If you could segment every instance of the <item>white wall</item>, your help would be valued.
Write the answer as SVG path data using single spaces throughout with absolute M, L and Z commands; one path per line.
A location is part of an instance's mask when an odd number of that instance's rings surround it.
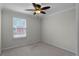
M 38 42 L 39 40 L 40 42 L 40 21 L 36 16 L 28 15 L 16 12 L 9 10 L 7 10 L 3 9 L 2 14 L 2 49 L 6 49 L 20 46 L 25 45 L 26 45 Z M 28 33 L 27 31 L 27 37 L 26 38 L 22 38 L 14 39 L 13 36 L 12 31 L 13 33 L 12 29 L 13 31 L 12 26 L 12 20 L 13 22 L 12 18 L 13 16 L 17 17 L 24 18 L 27 20 L 27 29 Z
M 0 9 L 0 55 L 1 53 L 1 7 Z
M 63 10 L 60 12 L 58 12 L 54 14 L 52 12 L 52 14 L 47 16 L 40 20 L 42 21 L 41 25 L 42 23 L 42 38 L 43 42 L 45 42 L 52 45 L 56 46 L 60 48 L 65 49 L 71 52 L 76 53 L 77 51 L 77 40 L 75 38 L 75 23 L 76 17 L 75 13 L 76 15 L 75 10 L 76 12 L 75 8 L 70 8 L 72 9 Z
M 77 38 L 77 54 L 79 57 L 79 4 L 76 4 L 76 28 L 77 32 L 76 30 Z

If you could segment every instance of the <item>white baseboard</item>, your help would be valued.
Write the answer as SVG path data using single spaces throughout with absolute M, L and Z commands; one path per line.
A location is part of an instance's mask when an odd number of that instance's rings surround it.
M 41 41 L 36 41 L 38 42 L 34 42 L 30 44 L 25 44 L 18 46 L 11 47 L 3 48 L 2 47 L 2 51 L 10 49 L 17 48 L 25 46 L 28 46 L 39 42 Z
M 72 53 L 76 55 L 76 53 L 72 51 L 71 51 L 68 49 L 60 47 L 56 45 L 51 44 L 46 42 L 42 42 L 47 44 L 48 44 L 48 45 L 56 47 L 60 49 L 62 49 L 68 52 Z

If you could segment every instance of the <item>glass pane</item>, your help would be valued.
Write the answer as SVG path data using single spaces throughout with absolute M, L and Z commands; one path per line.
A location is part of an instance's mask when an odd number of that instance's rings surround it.
M 13 37 L 17 38 L 18 37 L 26 37 L 26 19 L 24 19 L 13 17 Z

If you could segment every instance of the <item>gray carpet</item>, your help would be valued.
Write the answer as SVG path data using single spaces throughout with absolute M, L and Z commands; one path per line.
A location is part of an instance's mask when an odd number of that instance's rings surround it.
M 19 48 L 9 49 L 2 52 L 2 56 L 72 56 L 76 55 L 72 53 L 62 49 L 58 48 L 54 46 L 49 45 L 45 43 L 37 43 L 32 45 L 20 47 Z

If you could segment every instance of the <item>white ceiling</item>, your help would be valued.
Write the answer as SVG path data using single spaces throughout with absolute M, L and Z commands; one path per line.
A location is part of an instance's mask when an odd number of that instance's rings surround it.
M 1 8 L 6 8 L 11 10 L 23 13 L 33 15 L 32 13 L 34 12 L 29 11 L 25 11 L 25 9 L 29 9 L 34 8 L 31 3 L 3 3 L 1 4 L 0 5 L 1 6 L 3 7 Z M 47 13 L 47 15 L 52 13 L 56 12 L 69 8 L 74 7 L 76 5 L 73 3 L 39 3 L 43 6 L 51 6 L 51 8 L 46 11 Z M 42 14 L 41 13 L 41 15 L 42 15 Z

